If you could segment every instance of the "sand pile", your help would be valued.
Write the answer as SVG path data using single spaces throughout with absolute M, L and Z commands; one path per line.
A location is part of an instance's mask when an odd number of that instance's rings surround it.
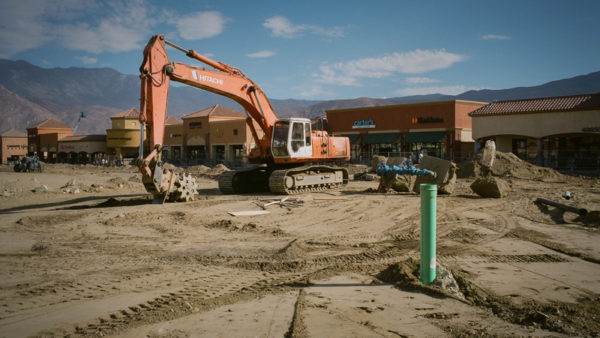
M 496 154 L 492 169 L 492 175 L 504 178 L 511 178 L 511 177 L 530 180 L 537 180 L 545 182 L 555 182 L 564 180 L 563 175 L 550 168 L 540 167 L 519 159 L 515 154 L 496 151 Z M 481 177 L 482 173 L 480 162 L 482 154 L 481 152 L 475 156 L 473 160 L 462 162 L 458 164 L 459 169 L 458 174 L 459 178 Z
M 204 165 L 200 165 L 192 166 L 185 168 L 180 168 L 168 163 L 164 163 L 164 168 L 174 171 L 176 173 L 187 173 L 191 174 L 195 176 L 205 177 L 213 179 L 217 179 L 221 173 L 231 170 L 222 164 L 218 164 L 212 168 Z

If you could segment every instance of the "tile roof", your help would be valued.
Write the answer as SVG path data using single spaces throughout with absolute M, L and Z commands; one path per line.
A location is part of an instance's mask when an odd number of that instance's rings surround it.
M 512 100 L 500 101 L 492 102 L 468 114 L 472 117 L 494 115 L 504 115 L 524 113 L 560 111 L 572 111 L 585 110 L 600 109 L 600 92 L 593 94 L 587 94 L 566 96 L 537 98 L 530 99 Z
M 26 138 L 27 137 L 27 133 L 19 130 L 13 129 L 10 129 L 0 132 L 0 136 L 5 137 L 22 137 Z
M 244 117 L 247 115 L 232 109 L 220 105 L 216 105 L 205 109 L 182 117 L 182 119 L 185 119 L 199 117 L 213 116 L 232 117 L 241 118 L 239 117 Z
M 183 122 L 183 121 L 177 118 L 170 116 L 171 117 L 167 117 L 167 119 L 165 121 L 165 125 L 169 125 L 182 124 Z
M 138 119 L 140 114 L 139 110 L 135 108 L 130 108 L 130 109 L 120 112 L 112 116 L 111 115 L 111 119 L 116 118 L 127 118 Z
M 53 119 L 46 119 L 34 125 L 27 127 L 27 129 L 37 128 L 38 129 L 72 129 L 74 128 L 61 122 L 57 121 Z
M 102 134 L 94 134 L 90 135 L 83 135 L 67 136 L 57 141 L 59 142 L 65 142 L 86 141 L 106 141 L 106 135 Z

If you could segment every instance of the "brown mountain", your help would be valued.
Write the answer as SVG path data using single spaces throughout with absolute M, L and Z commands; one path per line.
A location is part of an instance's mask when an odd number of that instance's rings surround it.
M 60 119 L 60 118 L 45 108 L 26 99 L 0 85 L 0 102 L 2 102 L 0 110 L 0 130 L 15 129 L 24 131 L 25 128 L 38 122 L 45 119 Z
M 109 68 L 42 68 L 23 61 L 0 60 L 0 91 L 2 102 L 0 109 L 0 129 L 16 128 L 21 129 L 47 118 L 53 118 L 66 124 L 74 126 L 81 111 L 87 112 L 87 117 L 82 120 L 77 134 L 104 133 L 110 126 L 110 116 L 120 111 L 139 106 L 139 78 L 134 75 L 126 75 Z M 327 109 L 388 105 L 418 102 L 458 99 L 490 102 L 496 100 L 592 93 L 600 91 L 600 71 L 589 74 L 551 82 L 538 86 L 496 90 L 469 91 L 455 96 L 436 94 L 384 99 L 368 98 L 359 98 L 342 100 L 314 101 L 289 99 L 285 100 L 271 99 L 272 105 L 279 117 L 316 117 L 324 114 Z M 232 100 L 209 92 L 186 86 L 171 86 L 170 91 L 168 111 L 170 116 L 180 117 L 217 104 L 242 111 L 242 107 Z

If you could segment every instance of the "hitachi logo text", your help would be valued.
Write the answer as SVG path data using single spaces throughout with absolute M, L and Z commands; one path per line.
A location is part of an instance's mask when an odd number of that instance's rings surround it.
M 211 77 L 212 76 L 202 75 L 198 76 L 197 72 L 194 70 L 192 70 L 192 75 L 195 80 L 200 81 L 210 82 L 215 84 L 222 85 L 223 85 L 223 80 Z

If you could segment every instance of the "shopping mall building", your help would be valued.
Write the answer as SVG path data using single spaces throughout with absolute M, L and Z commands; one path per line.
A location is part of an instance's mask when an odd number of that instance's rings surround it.
M 505 152 L 512 152 L 522 159 L 538 165 L 560 169 L 588 171 L 600 171 L 600 93 L 588 94 L 503 101 L 492 102 L 470 113 L 473 126 L 473 138 L 481 144 L 488 139 L 495 140 L 497 150 Z
M 351 153 L 352 161 L 361 162 L 368 162 L 373 155 L 396 156 L 402 156 L 406 157 L 412 153 L 415 157 L 421 150 L 427 155 L 458 161 L 472 156 L 474 151 L 474 141 L 472 135 L 472 125 L 469 113 L 486 105 L 487 103 L 461 100 L 442 101 L 357 108 L 338 109 L 326 111 L 329 130 L 335 135 L 349 137 L 351 144 Z

